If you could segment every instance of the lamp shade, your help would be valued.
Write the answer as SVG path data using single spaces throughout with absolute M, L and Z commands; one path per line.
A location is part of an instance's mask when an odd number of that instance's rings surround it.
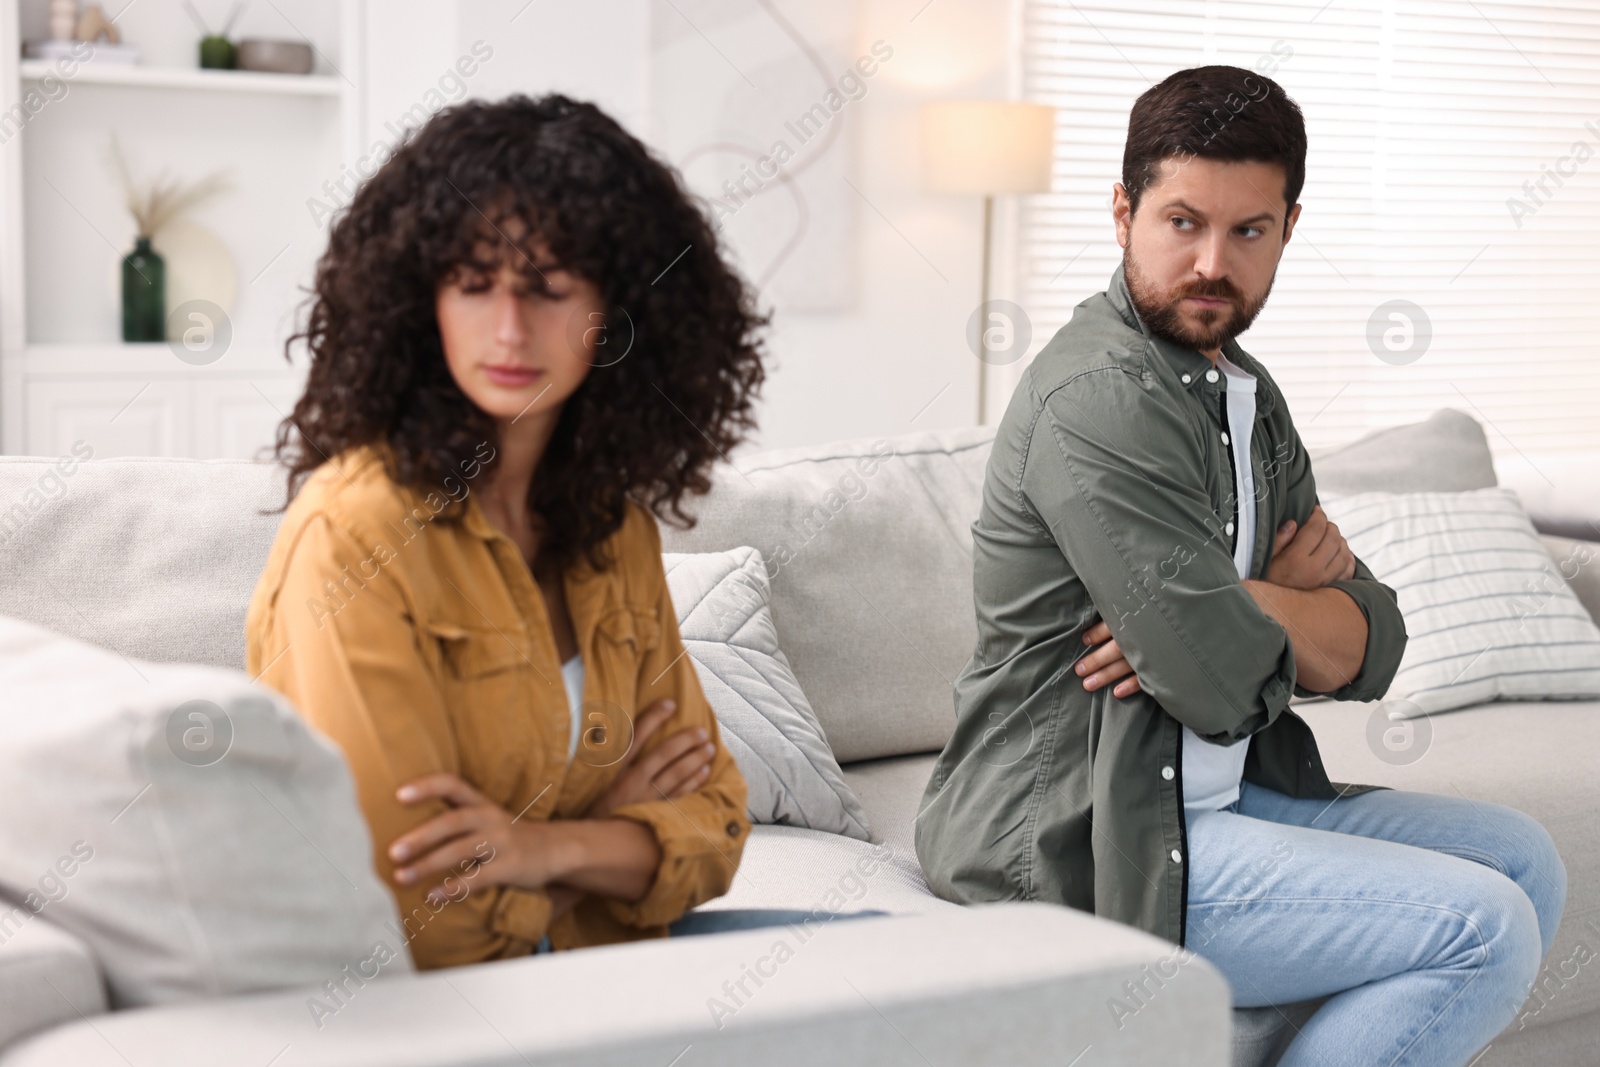
M 960 100 L 927 104 L 922 111 L 923 183 L 930 192 L 991 195 L 1045 192 L 1050 188 L 1055 109 L 1046 105 L 1009 101 Z

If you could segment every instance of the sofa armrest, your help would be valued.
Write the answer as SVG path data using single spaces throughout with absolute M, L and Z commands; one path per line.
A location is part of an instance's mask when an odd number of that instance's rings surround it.
M 25 908 L 0 901 L 0 1049 L 26 1036 L 108 1010 L 102 975 L 89 947 L 77 937 Z
M 1094 1065 L 1223 1067 L 1230 1061 L 1230 995 L 1221 973 L 1198 956 L 1137 930 L 1067 908 L 1037 903 L 1007 903 L 920 916 L 894 916 L 625 944 L 382 979 L 354 989 L 336 1013 L 314 1020 L 309 1003 L 328 994 L 316 989 L 116 1013 L 29 1039 L 0 1059 L 2 1067 L 167 1065 L 268 1064 L 290 1047 L 296 1067 L 459 1064 L 591 1067 L 744 1065 L 990 1063 L 1060 1066 L 1092 1046 Z
M 1593 618 L 1600 624 L 1600 542 L 1542 534 L 1541 539 L 1555 561 L 1559 571 Z

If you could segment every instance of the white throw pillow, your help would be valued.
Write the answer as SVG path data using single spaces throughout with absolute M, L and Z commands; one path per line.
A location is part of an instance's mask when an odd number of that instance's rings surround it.
M 1364 493 L 1320 500 L 1354 552 L 1378 579 L 1395 590 L 1410 640 L 1385 701 L 1392 704 L 1391 717 L 1415 717 L 1496 700 L 1600 699 L 1600 629 L 1566 583 L 1562 567 L 1600 565 L 1600 559 L 1556 561 L 1545 547 L 1513 491 L 1502 487 L 1460 492 Z
M 866 840 L 870 839 L 864 808 L 848 786 L 817 719 L 779 647 L 769 605 L 770 591 L 764 560 L 755 548 L 741 547 L 722 553 L 662 555 L 682 637 L 730 752 L 748 784 L 748 814 L 753 822 L 810 828 Z
M 350 980 L 412 970 L 392 896 L 373 870 L 370 838 L 345 761 L 333 745 L 310 730 L 287 702 L 232 669 L 134 660 L 14 618 L 0 619 L 0 930 L 48 920 L 87 943 L 105 974 L 113 1007 L 128 1007 Z

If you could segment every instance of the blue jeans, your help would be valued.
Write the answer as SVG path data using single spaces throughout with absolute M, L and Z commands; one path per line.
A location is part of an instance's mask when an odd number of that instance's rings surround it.
M 1554 939 L 1566 898 L 1566 870 L 1547 831 L 1533 818 L 1503 805 L 1411 791 L 1377 790 L 1330 801 L 1296 798 L 1244 781 L 1238 801 L 1222 810 L 1191 815 L 1187 828 L 1190 861 L 1186 947 L 1218 967 L 1231 985 L 1235 1007 L 1252 1007 L 1328 997 L 1286 1049 L 1279 1067 L 1463 1067 L 1518 1015 Z
M 690 911 L 668 926 L 670 936 L 690 936 L 785 925 L 799 925 L 810 919 L 816 925 L 838 920 L 885 915 L 890 913 L 874 909 L 845 913 L 830 913 L 823 909 L 812 911 L 797 909 L 724 909 Z M 535 953 L 552 951 L 547 934 L 534 949 Z

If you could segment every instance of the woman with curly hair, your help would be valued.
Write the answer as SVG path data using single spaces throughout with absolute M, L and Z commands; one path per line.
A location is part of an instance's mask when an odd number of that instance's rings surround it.
M 728 890 L 748 832 L 745 783 L 726 749 L 681 641 L 661 562 L 656 517 L 684 522 L 683 497 L 709 489 L 708 467 L 752 429 L 751 405 L 763 378 L 753 297 L 720 257 L 712 230 L 668 168 L 596 107 L 557 96 L 467 102 L 440 112 L 363 185 L 335 224 L 316 273 L 304 338 L 311 357 L 306 391 L 277 432 L 276 454 L 289 470 L 287 510 L 247 613 L 248 667 L 344 749 L 372 835 L 377 870 L 394 890 L 415 963 L 425 968 L 663 935 L 687 910 Z

